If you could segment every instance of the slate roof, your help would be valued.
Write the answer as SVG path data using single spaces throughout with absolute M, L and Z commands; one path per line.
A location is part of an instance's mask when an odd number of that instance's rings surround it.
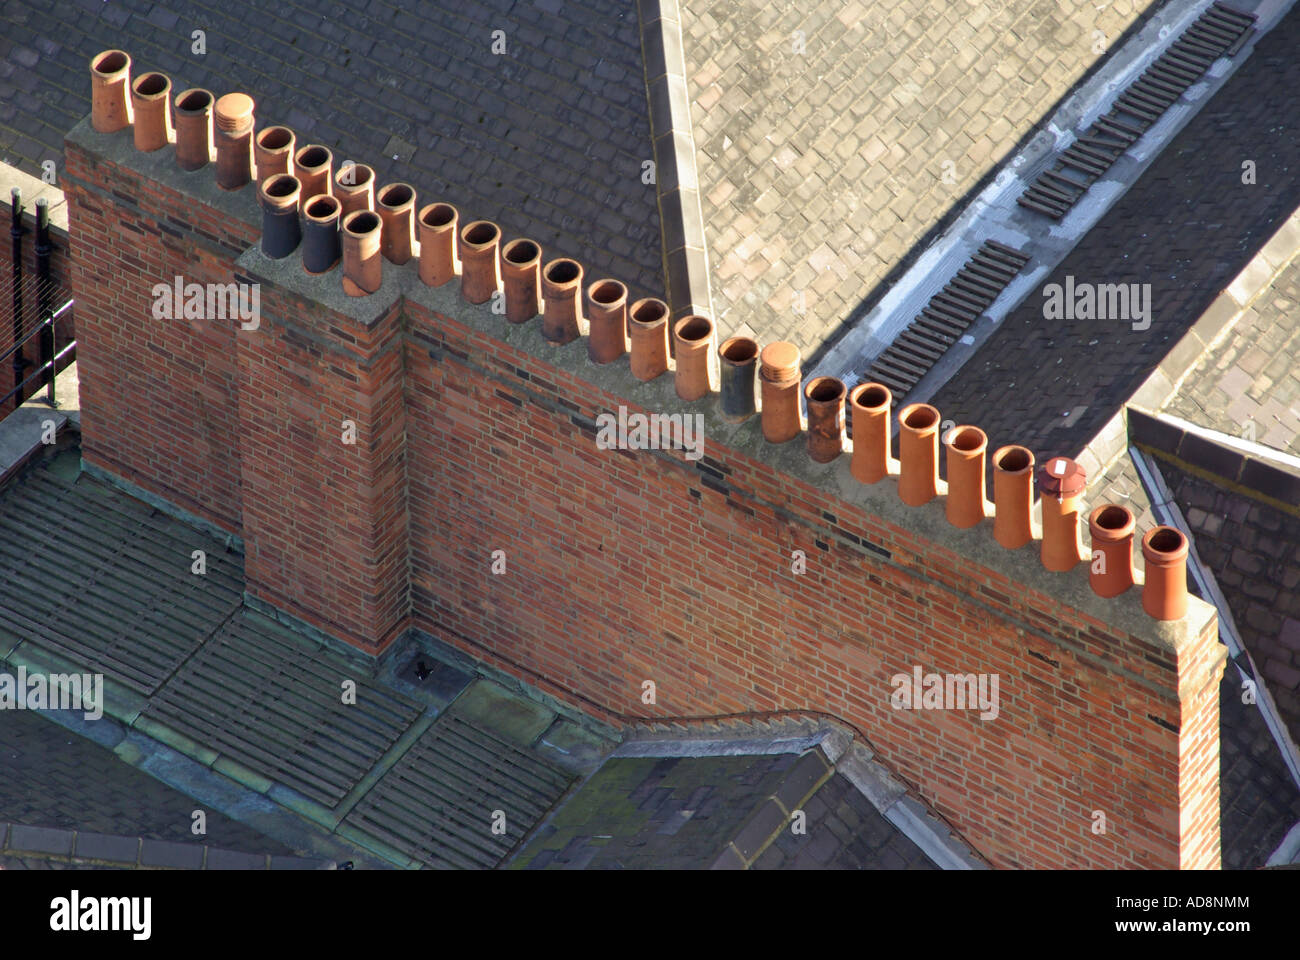
M 22 541 L 6 536 L 0 546 L 0 670 L 103 672 L 105 720 L 178 752 L 395 867 L 491 867 L 503 859 L 566 791 L 570 782 L 608 747 L 602 739 L 550 709 L 418 650 L 381 665 L 295 631 L 244 603 L 243 556 L 211 536 L 79 470 L 76 447 L 37 458 L 0 490 L 0 529 L 22 523 Z M 104 749 L 83 744 L 37 716 L 45 742 L 40 751 L 21 751 L 15 777 L 0 776 L 0 820 L 148 836 L 147 824 L 132 825 L 181 804 L 184 817 L 167 816 L 168 831 L 188 830 L 194 804 L 173 791 L 147 789 Z M 77 818 L 79 792 L 70 789 L 64 809 L 44 794 L 63 792 L 76 770 L 104 771 L 103 815 Z M 208 556 L 208 576 L 193 575 L 191 553 L 198 548 Z M 341 703 L 340 676 L 357 683 L 356 704 Z M 410 670 L 417 659 L 433 664 L 422 681 Z M 505 832 L 493 833 L 493 815 L 504 814 Z M 21 730 L 6 716 L 0 738 Z
M 802 349 L 806 363 L 864 303 L 869 304 L 1001 165 L 1044 124 L 1062 98 L 1106 57 L 1093 52 L 1093 30 L 1103 31 L 1109 51 L 1162 6 L 1161 2 L 1062 5 L 1054 0 L 975 0 L 960 4 L 931 0 L 880 3 L 863 0 L 682 0 L 683 39 L 717 318 L 722 331 L 751 328 L 766 340 L 789 339 Z
M 1237 322 L 1228 336 L 1200 360 L 1163 410 L 1181 418 L 1235 437 L 1246 435 L 1248 422 L 1253 424 L 1254 440 L 1281 451 L 1300 455 L 1300 327 L 1300 258 L 1286 266 Z
M 538 831 L 510 866 L 516 869 L 697 869 L 719 863 L 737 866 L 743 862 L 755 869 L 937 869 L 917 845 L 881 816 L 874 806 L 815 749 L 802 754 L 660 758 L 616 757 L 609 760 Z M 806 834 L 795 834 L 788 816 L 798 809 L 806 815 Z
M 17 710 L 7 711 L 0 722 L 0 822 L 56 830 L 70 830 L 170 842 L 195 847 L 209 845 L 255 855 L 292 856 L 293 849 L 196 801 L 123 761 L 110 750 L 81 737 L 35 712 Z M 41 869 L 53 862 L 39 851 L 0 855 L 0 869 Z M 205 809 L 207 834 L 197 836 L 191 831 L 193 810 Z
M 1043 283 L 1063 283 L 1069 274 L 1079 283 L 1151 283 L 1152 321 L 1149 330 L 1133 330 L 1129 322 L 1112 320 L 1045 321 L 1040 286 L 1004 319 L 999 329 L 931 400 L 946 419 L 979 425 L 989 436 L 990 450 L 1009 442 L 1028 446 L 1041 461 L 1055 454 L 1075 455 L 1125 403 L 1145 377 L 1163 360 L 1186 330 L 1300 203 L 1300 126 L 1277 119 L 1290 114 L 1300 71 L 1294 52 L 1300 44 L 1300 9 L 1293 8 L 1273 30 L 1263 36 L 1244 63 Z M 1257 184 L 1242 185 L 1242 159 L 1256 161 Z
M 636 7 L 630 0 L 475 0 L 427 0 L 418 4 L 365 0 L 213 2 L 209 0 L 64 0 L 58 3 L 6 3 L 0 11 L 0 159 L 38 176 L 42 159 L 61 161 L 62 136 L 90 111 L 89 57 L 109 46 L 125 49 L 133 58 L 133 75 L 157 69 L 171 76 L 175 91 L 202 86 L 219 95 L 239 89 L 255 98 L 258 127 L 283 123 L 296 131 L 299 144 L 318 141 L 333 150 L 336 162 L 352 159 L 375 167 L 378 185 L 400 180 L 416 187 L 418 204 L 446 199 L 459 207 L 463 221 L 491 219 L 509 236 L 528 236 L 541 244 L 545 258 L 562 255 L 578 258 L 588 272 L 622 279 L 638 296 L 665 295 L 656 187 L 642 183 L 642 162 L 653 158 Z M 206 31 L 207 54 L 191 53 L 193 29 Z M 491 53 L 495 30 L 505 31 L 506 55 Z

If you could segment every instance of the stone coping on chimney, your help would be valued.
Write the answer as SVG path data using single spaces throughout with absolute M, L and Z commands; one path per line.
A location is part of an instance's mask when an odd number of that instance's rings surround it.
M 134 146 L 133 129 L 131 125 L 110 134 L 94 131 L 88 114 L 65 135 L 65 145 L 74 144 L 90 154 L 132 171 L 142 177 L 182 193 L 248 226 L 260 227 L 262 218 L 257 199 L 257 186 L 252 182 L 237 190 L 224 190 L 217 185 L 215 178 L 215 162 L 193 171 L 185 171 L 178 166 L 175 155 L 173 135 L 169 146 L 150 152 L 137 151 Z
M 461 297 L 459 281 L 431 288 L 419 280 L 416 258 L 401 267 L 383 261 L 383 282 L 376 294 L 351 298 L 341 291 L 341 265 L 319 276 L 305 273 L 297 252 L 277 261 L 266 257 L 255 243 L 238 258 L 237 269 L 370 326 L 405 298 L 431 312 L 441 314 L 488 338 L 610 394 L 611 399 L 655 413 L 703 415 L 706 441 L 728 448 L 812 487 L 1039 594 L 1050 597 L 1099 622 L 1176 654 L 1196 640 L 1216 614 L 1212 606 L 1189 594 L 1187 613 L 1181 621 L 1154 621 L 1142 608 L 1140 586 L 1110 600 L 1092 592 L 1086 563 L 1065 574 L 1050 572 L 1041 565 L 1037 539 L 1017 550 L 1006 550 L 994 540 L 992 516 L 965 530 L 946 522 L 943 481 L 938 498 L 918 508 L 903 504 L 897 494 L 897 461 L 891 461 L 890 477 L 872 485 L 861 484 L 850 475 L 848 450 L 827 465 L 809 459 L 803 434 L 780 446 L 764 441 L 758 415 L 736 425 L 721 417 L 717 393 L 691 403 L 677 398 L 672 370 L 646 383 L 632 378 L 626 357 L 603 366 L 590 362 L 584 336 L 559 347 L 542 338 L 540 319 L 514 326 L 487 305 L 471 305 Z M 222 191 L 216 186 L 211 166 L 189 174 L 176 167 L 173 149 L 140 154 L 134 148 L 130 129 L 107 135 L 94 132 L 86 118 L 67 135 L 68 142 L 252 225 L 260 222 L 255 188 L 251 183 L 237 191 Z M 894 559 L 885 549 L 839 542 L 925 579 L 923 568 Z M 679 452 L 645 451 L 640 455 L 657 456 L 695 474 L 697 468 Z M 473 220 L 473 211 L 459 211 L 462 223 Z M 440 199 L 435 195 L 421 194 L 420 205 Z M 780 515 L 787 512 L 783 504 L 771 504 Z M 263 327 L 281 321 L 263 318 Z

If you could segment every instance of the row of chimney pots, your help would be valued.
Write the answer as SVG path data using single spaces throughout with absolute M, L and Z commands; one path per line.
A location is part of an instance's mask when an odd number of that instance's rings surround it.
M 151 152 L 174 142 L 178 166 L 192 172 L 215 160 L 216 180 L 222 189 L 237 190 L 256 180 L 263 217 L 261 248 L 268 258 L 286 258 L 301 247 L 304 270 L 319 275 L 343 261 L 342 286 L 351 296 L 364 296 L 380 289 L 383 258 L 399 266 L 416 257 L 421 282 L 438 287 L 460 277 L 463 299 L 482 305 L 503 287 L 506 320 L 517 325 L 542 315 L 541 333 L 552 344 L 570 343 L 586 328 L 589 358 L 600 365 L 628 355 L 633 376 L 647 382 L 673 369 L 677 396 L 692 402 L 717 391 L 722 417 L 739 423 L 758 413 L 764 440 L 779 445 L 804 433 L 799 394 L 807 401 L 807 449 L 812 460 L 828 464 L 844 452 L 846 407 L 851 413 L 851 473 L 860 483 L 875 484 L 890 474 L 892 392 L 882 383 L 862 383 L 849 392 L 842 380 L 822 376 L 803 384 L 799 348 L 787 342 L 772 343 L 761 349 L 750 337 L 734 336 L 717 347 L 714 323 L 702 315 L 686 316 L 670 326 L 668 304 L 653 297 L 629 303 L 627 286 L 614 279 L 599 279 L 582 289 L 583 267 L 571 258 L 552 259 L 543 266 L 541 246 L 528 238 L 501 244 L 501 229 L 489 221 L 473 221 L 458 230 L 458 210 L 448 203 L 430 203 L 415 213 L 416 190 L 403 182 L 375 189 L 372 167 L 349 163 L 334 171 L 332 151 L 318 144 L 297 146 L 294 131 L 274 125 L 254 134 L 254 102 L 246 94 L 185 90 L 171 102 L 171 81 L 161 73 L 147 73 L 130 82 L 131 57 L 118 49 L 92 57 L 92 127 L 106 133 L 132 126 L 136 149 Z M 1122 505 L 1099 505 L 1088 517 L 1094 556 L 1087 560 L 1078 523 L 1086 473 L 1076 461 L 1056 456 L 1037 472 L 1042 518 L 1041 562 L 1047 570 L 1063 572 L 1088 561 L 1091 587 L 1100 597 L 1117 597 L 1135 584 L 1133 561 L 1134 515 Z M 928 404 L 914 403 L 899 410 L 898 494 L 905 505 L 920 506 L 939 496 L 940 413 Z M 976 426 L 959 425 L 943 437 L 947 475 L 946 518 L 956 528 L 974 527 L 989 515 L 985 494 L 987 436 Z M 993 535 L 1001 546 L 1015 550 L 1030 542 L 1035 455 L 1025 447 L 1010 445 L 993 453 Z M 1156 526 L 1140 540 L 1146 567 L 1142 606 L 1156 620 L 1179 620 L 1186 614 L 1187 539 L 1176 527 Z

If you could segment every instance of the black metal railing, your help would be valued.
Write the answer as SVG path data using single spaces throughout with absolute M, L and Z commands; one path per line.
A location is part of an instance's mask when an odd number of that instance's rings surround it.
M 29 396 L 23 392 L 37 381 L 46 387 L 47 401 L 52 407 L 56 403 L 55 381 L 60 363 L 76 349 L 76 341 L 72 338 L 59 350 L 57 332 L 60 319 L 71 320 L 73 300 L 57 287 L 51 277 L 51 259 L 53 248 L 50 238 L 48 203 L 44 197 L 36 201 L 36 253 L 35 302 L 25 306 L 23 276 L 23 237 L 28 231 L 22 223 L 24 208 L 20 189 L 11 190 L 12 304 L 12 343 L 0 357 L 0 370 L 6 361 L 12 360 L 13 388 L 0 398 L 0 410 L 15 396 L 15 408 Z M 33 373 L 23 376 L 32 363 L 24 357 L 23 346 L 38 338 L 40 359 Z M 56 301 L 62 304 L 54 308 Z

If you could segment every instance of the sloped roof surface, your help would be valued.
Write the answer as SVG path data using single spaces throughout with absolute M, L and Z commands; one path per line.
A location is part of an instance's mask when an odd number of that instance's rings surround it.
M 753 869 L 936 869 L 918 846 L 889 823 L 842 774 L 831 774 L 805 799 L 797 753 L 776 755 L 610 759 L 535 835 L 510 866 L 523 869 L 706 869 L 733 843 L 754 855 Z M 806 834 L 782 828 L 773 842 L 765 843 L 773 828 L 786 820 L 779 810 L 769 824 L 760 810 L 772 795 L 792 795 L 805 815 Z
M 1076 284 L 1150 283 L 1151 328 L 1135 331 L 1129 320 L 1048 320 L 1043 317 L 1044 297 L 1036 290 L 1003 321 L 999 329 L 931 400 L 946 419 L 978 425 L 988 433 L 990 449 L 1013 442 L 1030 447 L 1040 461 L 1055 454 L 1075 455 L 1121 407 L 1146 376 L 1164 360 L 1185 331 L 1300 203 L 1300 125 L 1278 119 L 1292 115 L 1300 65 L 1293 54 L 1300 44 L 1300 8 L 1295 8 L 1260 41 L 1248 59 L 1044 282 L 1062 284 L 1072 275 Z M 1257 183 L 1242 184 L 1242 161 L 1255 161 Z
M 749 327 L 765 340 L 791 339 L 808 357 L 815 353 L 922 241 L 1049 116 L 1065 94 L 1106 56 L 1093 51 L 1100 30 L 1108 51 L 1163 3 L 1140 2 L 1060 4 L 1055 0 L 907 0 L 891 3 L 833 0 L 682 0 L 683 42 L 717 319 L 724 332 Z
M 1237 437 L 1247 437 L 1285 453 L 1300 454 L 1300 260 L 1292 261 L 1245 312 L 1225 339 L 1195 366 L 1165 410 L 1185 420 Z
M 77 735 L 35 712 L 19 710 L 7 711 L 0 722 L 0 822 L 137 837 L 197 845 L 209 844 L 254 854 L 289 855 L 293 850 L 237 821 L 205 807 L 207 835 L 197 836 L 192 832 L 192 812 L 203 805 L 118 758 L 112 751 Z M 46 863 L 37 855 L 0 857 L 0 867 L 5 869 L 40 868 Z
M 507 238 L 524 235 L 540 243 L 545 257 L 576 257 L 591 275 L 612 275 L 644 295 L 663 296 L 662 247 L 655 187 L 642 183 L 642 161 L 653 159 L 636 6 L 629 0 L 475 0 L 424 0 L 417 4 L 371 0 L 242 0 L 237 4 L 204 0 L 63 0 L 57 3 L 6 3 L 0 10 L 0 159 L 38 176 L 42 159 L 61 159 L 63 134 L 90 111 L 89 57 L 110 46 L 125 49 L 133 58 L 133 76 L 156 69 L 172 77 L 175 94 L 190 87 L 247 92 L 257 103 L 257 127 L 283 123 L 296 131 L 298 144 L 319 142 L 332 150 L 337 164 L 348 158 L 375 167 L 378 185 L 401 180 L 417 188 L 417 205 L 444 199 L 458 206 L 463 222 L 484 218 L 499 222 Z M 204 30 L 207 53 L 193 54 L 191 32 Z M 494 31 L 502 31 L 506 53 L 493 53 Z

